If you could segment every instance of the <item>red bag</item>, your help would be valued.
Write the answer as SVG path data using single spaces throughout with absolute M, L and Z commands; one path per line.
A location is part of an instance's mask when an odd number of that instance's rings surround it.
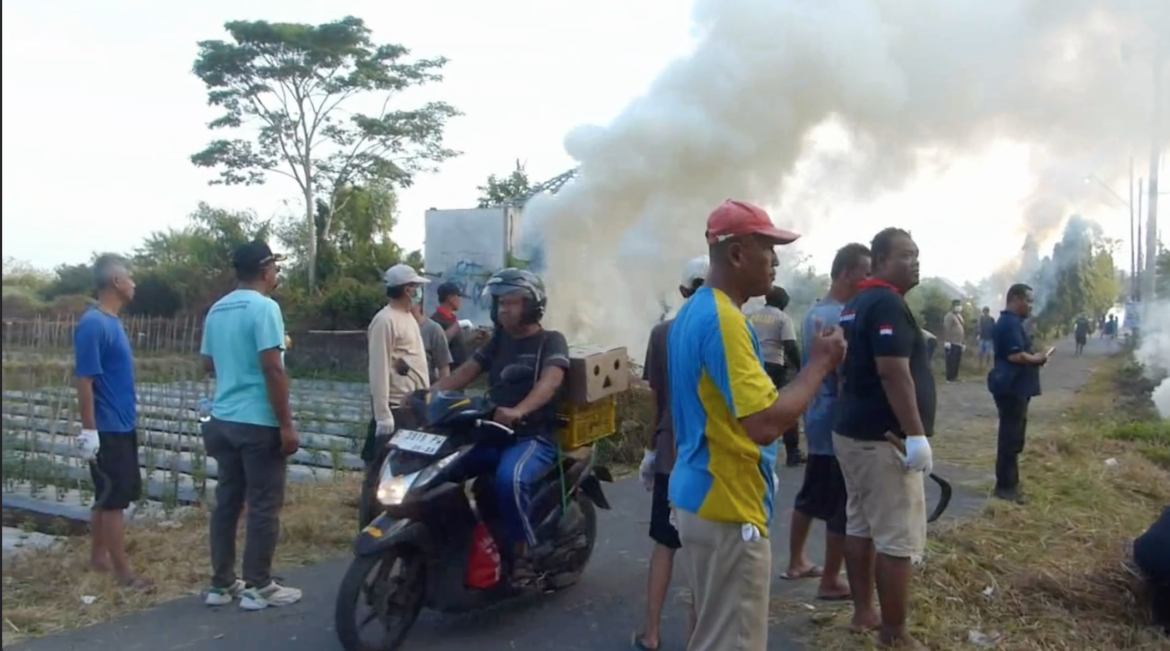
M 501 556 L 496 542 L 485 524 L 481 521 L 473 531 L 473 542 L 465 579 L 466 587 L 474 589 L 488 589 L 493 587 L 501 580 Z

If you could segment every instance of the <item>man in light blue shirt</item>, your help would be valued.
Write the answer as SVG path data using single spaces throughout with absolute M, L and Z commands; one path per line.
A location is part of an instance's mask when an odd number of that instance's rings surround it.
M 206 452 L 215 459 L 218 468 L 215 509 L 211 518 L 209 535 L 213 577 L 205 602 L 211 606 L 223 606 L 239 597 L 241 607 L 249 611 L 299 602 L 301 590 L 279 585 L 271 576 L 272 561 L 279 534 L 279 516 L 285 496 L 286 458 L 300 447 L 289 404 L 289 382 L 284 367 L 285 327 L 279 305 L 268 296 L 278 285 L 279 257 L 261 240 L 239 246 L 232 257 L 239 283 L 238 288 L 215 303 L 206 316 L 201 350 L 208 370 L 216 376 L 216 390 L 210 419 L 202 428 Z M 235 545 L 239 515 L 247 502 L 247 537 L 243 561 L 243 581 L 235 576 Z
M 833 413 L 838 391 L 838 375 L 833 373 L 825 378 L 820 389 L 805 413 L 805 433 L 809 452 L 803 484 L 795 499 L 790 536 L 790 556 L 787 571 L 781 576 L 787 580 L 821 577 L 817 597 L 824 600 L 844 600 L 850 597 L 850 586 L 840 578 L 844 557 L 847 494 L 842 473 L 834 454 L 832 439 Z M 802 329 L 802 345 L 807 351 L 821 328 L 838 326 L 843 306 L 857 293 L 857 283 L 869 276 L 872 255 L 866 246 L 854 243 L 845 246 L 837 252 L 831 270 L 832 283 L 827 296 L 811 308 L 804 318 Z M 813 519 L 826 521 L 826 543 L 825 564 L 823 569 L 812 563 L 804 552 Z

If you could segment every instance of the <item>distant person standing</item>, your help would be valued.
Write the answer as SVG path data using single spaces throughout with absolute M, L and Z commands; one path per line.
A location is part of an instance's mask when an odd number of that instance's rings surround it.
M 984 368 L 993 361 L 993 350 L 994 328 L 996 320 L 990 313 L 990 307 L 984 306 L 979 321 L 979 345 L 978 350 L 979 366 L 980 370 Z
M 655 651 L 660 648 L 660 630 L 661 618 L 672 576 L 675 555 L 681 544 L 678 532 L 671 520 L 671 507 L 668 496 L 670 477 L 676 458 L 675 440 L 670 407 L 669 376 L 667 370 L 667 345 L 669 330 L 674 320 L 670 319 L 657 324 L 651 331 L 646 353 L 643 378 L 650 386 L 655 406 L 655 418 L 651 449 L 646 451 L 639 472 L 642 483 L 651 493 L 651 508 L 649 536 L 655 542 L 650 558 L 645 619 L 642 630 L 634 635 L 633 646 L 636 651 Z M 685 302 L 704 284 L 709 268 L 708 256 L 700 256 L 689 261 L 684 269 L 679 291 Z M 688 619 L 685 639 L 689 640 L 694 624 L 694 609 L 688 610 Z
M 1089 319 L 1083 313 L 1077 317 L 1074 323 L 1075 353 L 1078 356 L 1083 354 L 1087 342 L 1087 338 L 1089 334 L 1090 324 Z
M 217 463 L 216 504 L 210 520 L 209 542 L 213 577 L 205 602 L 210 606 L 225 606 L 238 596 L 241 609 L 256 610 L 293 604 L 302 598 L 301 590 L 280 585 L 272 576 L 272 563 L 280 532 L 279 517 L 284 504 L 287 458 L 299 449 L 299 438 L 294 426 L 289 399 L 289 380 L 283 362 L 286 334 L 281 308 L 270 296 L 278 284 L 279 263 L 284 257 L 274 254 L 264 241 L 255 241 L 238 247 L 232 256 L 239 287 L 211 306 L 205 319 L 201 350 L 207 370 L 217 378 L 210 420 L 203 425 L 204 449 Z M 237 525 L 245 505 L 247 522 L 242 581 L 235 574 Z
M 429 379 L 432 384 L 449 375 L 451 370 L 452 357 L 447 337 L 441 325 L 432 319 L 425 316 L 421 300 L 412 304 L 411 311 L 418 323 L 428 364 Z
M 789 302 L 789 296 L 784 288 L 773 286 L 764 296 L 764 305 L 755 305 L 745 308 L 744 312 L 756 332 L 764 358 L 765 371 L 778 389 L 783 388 L 800 368 L 800 355 L 794 325 L 791 318 L 784 312 Z M 799 465 L 805 460 L 799 448 L 799 426 L 795 424 L 784 432 L 783 439 L 786 452 L 786 465 L 792 468 Z
M 452 370 L 457 368 L 469 359 L 464 328 L 471 326 L 470 322 L 458 318 L 457 313 L 461 309 L 464 296 L 459 285 L 453 282 L 446 282 L 439 285 L 437 292 L 439 304 L 431 318 L 443 328 L 448 341 Z
M 1024 284 L 1015 284 L 1008 290 L 1005 308 L 996 323 L 995 336 L 995 364 L 988 376 L 987 385 L 997 407 L 998 419 L 995 498 L 1022 503 L 1023 498 L 1019 491 L 1019 475 L 1018 458 L 1024 447 L 1027 422 L 1027 414 L 1030 400 L 1041 393 L 1039 368 L 1048 362 L 1048 354 L 1033 353 L 1033 338 L 1027 331 L 1025 324 L 1030 317 L 1034 301 L 1032 288 Z
M 99 257 L 92 267 L 98 302 L 79 319 L 74 335 L 75 372 L 81 428 L 77 443 L 88 462 L 96 498 L 91 515 L 92 544 L 90 566 L 97 571 L 112 572 L 120 584 L 145 589 L 149 584 L 132 572 L 125 548 L 124 510 L 141 498 L 142 486 L 136 429 L 136 397 L 133 352 L 118 314 L 134 298 L 135 288 L 127 262 L 121 257 L 107 254 Z
M 804 414 L 806 438 L 809 452 L 803 483 L 795 499 L 790 536 L 788 568 L 781 578 L 789 580 L 821 576 L 817 597 L 826 600 L 849 599 L 849 586 L 841 578 L 844 559 L 847 495 L 844 479 L 833 449 L 832 428 L 839 388 L 839 374 L 835 371 L 825 378 L 818 393 Z M 838 324 L 843 307 L 857 292 L 857 284 L 869 277 L 871 262 L 869 249 L 862 244 L 849 244 L 838 251 L 831 267 L 831 284 L 828 294 L 808 311 L 802 324 L 802 337 L 805 349 L 811 349 L 814 339 L 818 334 L 818 324 Z M 824 568 L 817 567 L 807 557 L 805 547 L 814 518 L 826 522 L 826 538 Z
M 1109 318 L 1108 324 L 1108 328 L 1110 339 L 1116 339 L 1118 332 L 1119 326 L 1119 322 L 1118 318 L 1115 314 L 1111 314 Z
M 943 321 L 946 379 L 949 383 L 957 381 L 961 365 L 965 343 L 965 336 L 964 321 L 961 313 L 962 309 L 961 301 L 956 299 L 952 303 L 951 311 L 946 314 Z
M 889 227 L 876 235 L 871 245 L 873 276 L 861 284 L 859 293 L 842 309 L 841 320 L 849 350 L 840 371 L 843 379 L 836 409 L 833 445 L 847 488 L 846 562 L 854 610 L 852 628 L 858 632 L 879 627 L 881 644 L 919 650 L 925 648 L 908 633 L 907 622 L 913 573 L 912 560 L 925 552 L 927 515 L 924 479 L 934 466 L 929 438 L 933 433 L 936 409 L 935 381 L 926 355 L 926 340 L 903 296 L 919 283 L 918 247 L 906 231 Z M 880 615 L 873 602 L 875 582 L 880 606 Z

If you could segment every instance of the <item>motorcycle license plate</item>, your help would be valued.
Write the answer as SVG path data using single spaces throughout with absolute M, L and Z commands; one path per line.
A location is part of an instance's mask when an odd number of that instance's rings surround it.
M 390 445 L 397 448 L 421 454 L 432 455 L 438 452 L 446 440 L 445 436 L 410 430 L 400 430 L 391 438 Z

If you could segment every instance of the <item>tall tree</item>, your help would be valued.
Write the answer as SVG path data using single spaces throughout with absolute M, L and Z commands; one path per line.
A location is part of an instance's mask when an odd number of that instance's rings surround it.
M 459 154 L 443 145 L 446 122 L 461 113 L 445 102 L 428 102 L 417 108 L 393 110 L 390 103 L 403 91 L 440 80 L 446 58 L 410 59 L 409 49 L 397 44 L 375 44 L 363 20 L 350 17 L 319 25 L 234 20 L 224 25 L 232 40 L 200 41 L 194 72 L 207 86 L 209 104 L 224 109 L 224 114 L 207 125 L 212 130 L 248 127 L 256 129 L 253 138 L 218 139 L 190 158 L 196 166 L 219 169 L 220 175 L 212 184 L 262 184 L 271 173 L 294 179 L 303 196 L 306 225 L 315 223 L 318 195 L 328 198 L 322 233 L 327 240 L 335 214 L 343 207 L 333 189 L 376 182 L 409 186 L 415 173 L 435 170 L 440 163 Z M 309 288 L 316 288 L 317 238 L 309 237 L 306 245 Z M 381 108 L 375 113 L 363 113 L 356 107 L 372 101 Z
M 525 169 L 525 165 L 520 160 L 516 160 L 516 167 L 509 175 L 502 177 L 493 174 L 489 176 L 485 185 L 476 187 L 480 194 L 478 201 L 478 208 L 486 208 L 500 206 L 528 196 L 532 191 L 533 185 L 530 181 Z

